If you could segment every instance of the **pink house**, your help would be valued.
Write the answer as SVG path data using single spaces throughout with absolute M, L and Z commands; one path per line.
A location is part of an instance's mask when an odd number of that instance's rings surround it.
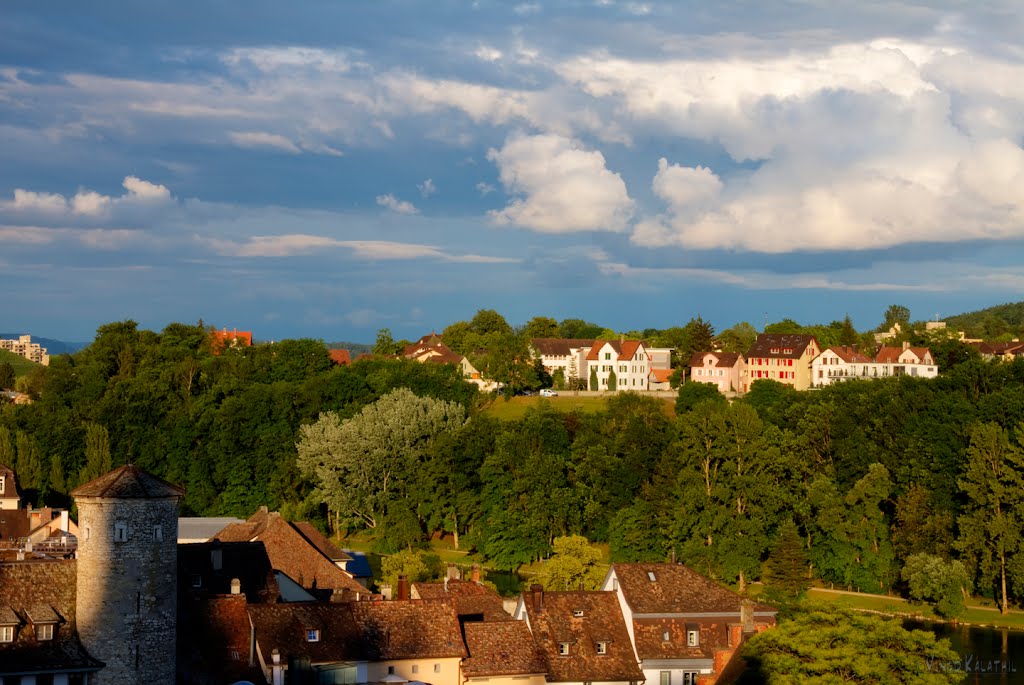
M 749 388 L 749 381 L 744 356 L 739 353 L 704 352 L 694 354 L 690 362 L 690 381 L 714 384 L 721 393 L 732 392 L 745 393 Z

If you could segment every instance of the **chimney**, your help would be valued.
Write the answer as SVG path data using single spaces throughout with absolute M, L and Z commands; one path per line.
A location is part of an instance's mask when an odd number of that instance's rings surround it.
M 60 530 L 65 533 L 69 532 L 69 511 L 65 509 L 60 511 Z
M 481 583 L 481 566 L 477 563 L 473 563 L 471 571 L 471 578 L 472 582 L 477 583 Z
M 749 633 L 754 631 L 754 618 L 753 603 L 747 599 L 741 600 L 740 611 L 740 620 L 743 626 L 743 633 Z
M 398 576 L 397 587 L 397 594 L 396 599 L 401 600 L 408 600 L 410 591 L 407 576 L 403 574 Z
M 530 589 L 532 602 L 535 612 L 539 613 L 543 611 L 543 586 L 539 584 L 533 584 Z
M 909 349 L 910 347 L 910 342 L 908 341 L 904 341 L 903 344 L 902 349 L 905 350 Z
M 240 595 L 240 580 L 237 578 L 232 578 L 230 585 L 230 593 L 233 595 Z

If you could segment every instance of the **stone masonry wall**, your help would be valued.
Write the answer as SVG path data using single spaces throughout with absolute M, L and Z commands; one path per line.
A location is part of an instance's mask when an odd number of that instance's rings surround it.
M 82 642 L 90 654 L 106 664 L 94 682 L 98 685 L 124 685 L 142 683 L 173 683 L 175 679 L 176 614 L 177 499 L 113 499 L 84 497 L 77 499 L 80 532 L 78 549 L 77 604 L 78 631 Z

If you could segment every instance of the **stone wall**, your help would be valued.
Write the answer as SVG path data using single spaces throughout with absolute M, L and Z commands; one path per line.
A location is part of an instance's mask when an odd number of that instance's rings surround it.
M 79 531 L 77 586 L 77 620 L 80 639 L 90 654 L 106 664 L 94 680 L 98 684 L 175 683 L 176 612 L 177 498 L 141 499 L 115 499 L 79 496 L 76 501 L 79 511 Z

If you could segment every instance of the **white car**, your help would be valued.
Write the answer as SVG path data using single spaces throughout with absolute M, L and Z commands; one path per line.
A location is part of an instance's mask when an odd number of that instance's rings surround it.
M 554 397 L 559 395 L 554 389 L 546 388 L 539 391 L 539 395 L 543 397 Z

